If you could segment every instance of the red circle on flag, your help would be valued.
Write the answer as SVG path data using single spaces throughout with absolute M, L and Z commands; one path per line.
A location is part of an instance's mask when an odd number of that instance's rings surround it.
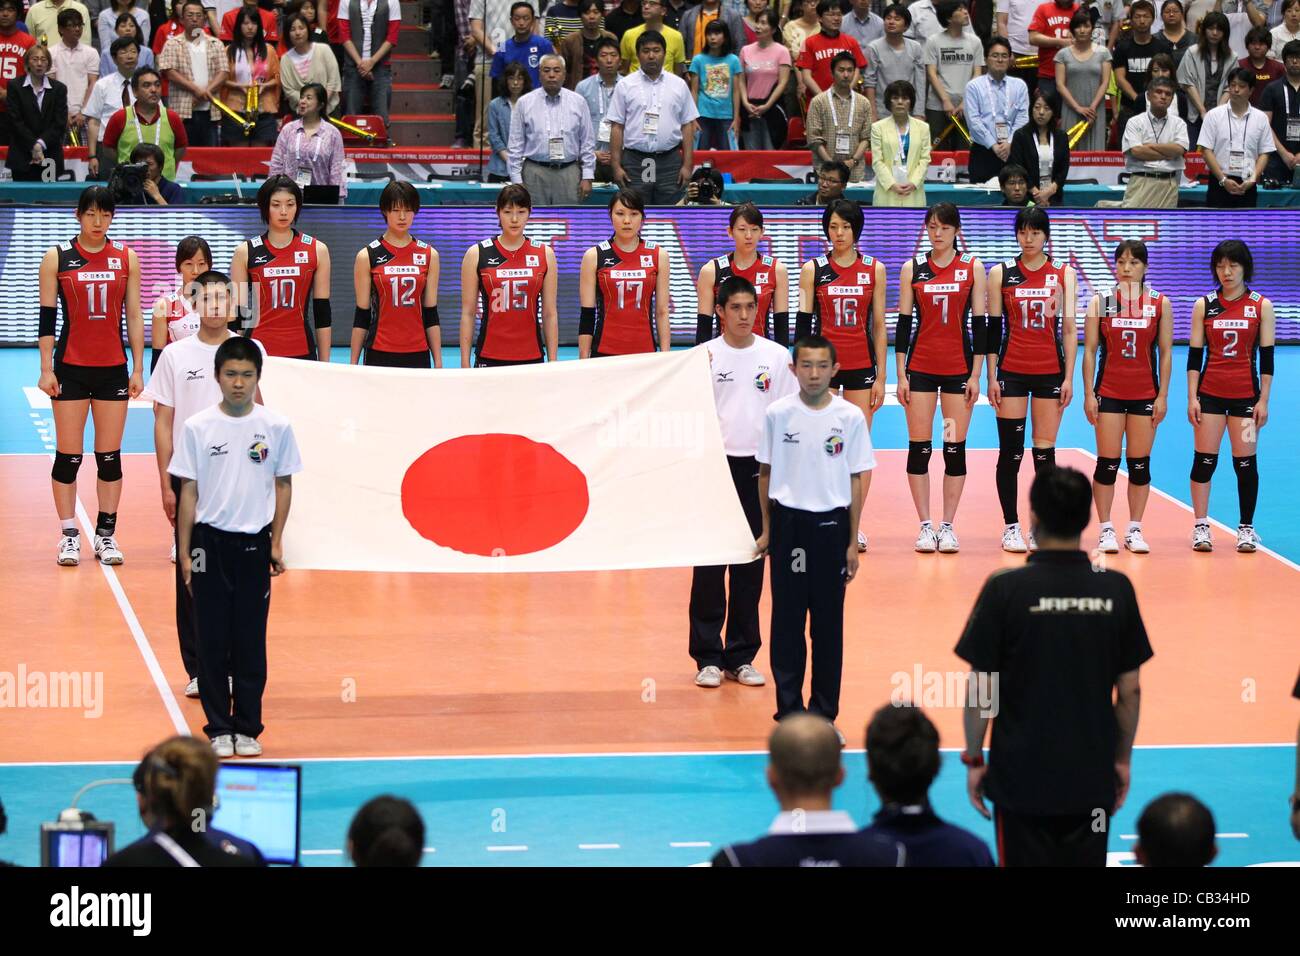
M 410 524 L 423 537 L 439 545 L 467 554 L 494 556 L 526 554 L 550 548 L 567 538 L 584 520 L 590 503 L 586 477 L 574 463 L 550 446 L 513 433 L 459 436 L 428 449 L 408 467 L 401 485 L 402 512 Z

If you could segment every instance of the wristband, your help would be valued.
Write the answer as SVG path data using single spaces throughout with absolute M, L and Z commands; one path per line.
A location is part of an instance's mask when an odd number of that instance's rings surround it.
M 1204 347 L 1190 347 L 1189 345 L 1186 370 L 1190 372 L 1200 372 L 1202 368 L 1204 355 Z
M 371 322 L 371 309 L 356 306 L 354 314 L 353 328 L 364 329 L 369 329 Z
M 965 752 L 960 755 L 960 759 L 962 763 L 969 768 L 981 768 L 985 766 L 985 760 L 982 751 L 977 755 L 973 756 Z
M 440 327 L 440 319 L 437 305 L 422 307 L 422 319 L 424 328 Z
M 331 328 L 332 323 L 332 312 L 330 299 L 326 298 L 313 298 L 313 311 L 314 327 L 318 330 Z

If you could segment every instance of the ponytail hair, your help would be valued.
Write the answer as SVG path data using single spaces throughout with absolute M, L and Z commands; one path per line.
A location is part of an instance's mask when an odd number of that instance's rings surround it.
M 213 808 L 218 762 L 210 743 L 190 737 L 177 736 L 164 741 L 152 750 L 143 761 L 143 792 L 147 808 L 155 822 L 163 828 L 191 827 L 201 815 L 204 828 L 211 825 L 210 816 Z

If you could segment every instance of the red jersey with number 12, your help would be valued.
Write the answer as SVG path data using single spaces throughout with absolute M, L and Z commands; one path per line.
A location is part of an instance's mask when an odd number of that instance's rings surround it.
M 540 317 L 542 290 L 548 266 L 545 245 L 528 239 L 513 251 L 504 249 L 496 238 L 480 242 L 478 270 L 482 318 L 474 350 L 477 357 L 500 361 L 534 361 L 543 358 L 543 344 Z
M 1204 323 L 1206 347 L 1206 363 L 1202 372 L 1198 392 L 1222 399 L 1258 398 L 1259 382 L 1255 363 L 1263 301 L 1261 294 L 1248 290 L 1232 301 L 1224 301 L 1217 292 L 1206 296 Z
M 643 353 L 656 351 L 654 312 L 659 260 L 657 244 L 643 240 L 630 252 L 624 252 L 611 240 L 597 245 L 597 314 L 591 352 L 606 355 Z
M 1159 391 L 1157 354 L 1159 326 L 1163 312 L 1164 296 L 1154 290 L 1144 286 L 1141 295 L 1133 300 L 1126 300 L 1116 289 L 1102 297 L 1099 321 L 1100 339 L 1096 391 L 1099 396 L 1124 401 L 1154 400 Z
M 823 336 L 835 346 L 837 361 L 843 370 L 857 370 L 874 368 L 876 363 L 871 339 L 876 259 L 867 255 L 862 255 L 846 266 L 840 266 L 828 255 L 815 260 L 813 316 L 813 333 Z
M 380 237 L 367 246 L 371 279 L 371 322 L 364 347 L 380 351 L 400 353 L 427 352 L 429 348 L 423 321 L 423 302 L 432 258 L 430 246 L 415 238 L 402 247 L 392 246 Z
M 972 370 L 973 342 L 968 324 L 976 265 L 972 254 L 955 255 L 947 266 L 936 267 L 928 255 L 917 257 L 913 266 L 914 323 L 907 354 L 906 371 L 935 376 L 969 376 Z
M 99 252 L 87 253 L 75 239 L 58 244 L 58 291 L 63 320 L 54 355 L 54 362 L 77 366 L 110 367 L 125 364 L 126 359 L 122 341 L 123 313 L 129 274 L 129 250 L 121 243 L 109 240 Z
M 1048 259 L 1036 270 L 1028 270 L 1020 257 L 1004 263 L 1001 286 L 1004 328 L 998 364 L 999 371 L 1031 376 L 1063 374 L 1064 358 L 1061 334 L 1061 314 L 1064 306 L 1066 264 Z
M 315 356 L 315 337 L 308 324 L 307 315 L 317 264 L 317 245 L 312 237 L 294 230 L 292 240 L 282 248 L 272 247 L 264 234 L 247 241 L 249 281 L 256 292 L 254 323 L 249 335 L 261 343 L 269 356 L 292 357 Z

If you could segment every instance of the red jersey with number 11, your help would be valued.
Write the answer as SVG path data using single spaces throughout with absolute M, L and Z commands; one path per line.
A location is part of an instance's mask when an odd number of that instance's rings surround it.
M 656 351 L 654 311 L 659 259 L 657 244 L 641 240 L 631 252 L 624 252 L 611 240 L 597 245 L 597 313 L 591 353 L 606 355 L 643 353 Z
M 53 358 L 55 362 L 77 366 L 108 367 L 125 364 L 126 359 L 122 341 L 124 306 L 129 275 L 129 251 L 123 244 L 109 239 L 97 253 L 86 252 L 75 239 L 58 244 L 58 295 L 62 308 L 63 321 Z
M 247 257 L 249 281 L 256 293 L 254 323 L 249 335 L 261 343 L 269 356 L 291 357 L 316 356 L 315 337 L 307 319 L 307 307 L 310 301 L 317 264 L 317 245 L 312 237 L 294 230 L 291 241 L 282 248 L 272 247 L 265 234 L 247 241 L 248 253 Z

